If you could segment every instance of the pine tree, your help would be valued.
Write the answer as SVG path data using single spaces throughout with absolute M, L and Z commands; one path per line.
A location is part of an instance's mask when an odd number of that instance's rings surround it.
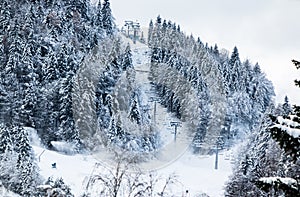
M 289 100 L 287 96 L 285 96 L 283 105 L 282 106 L 284 113 L 284 115 L 289 115 L 292 111 L 291 105 L 289 104 Z
M 162 24 L 161 25 L 162 21 L 162 18 L 159 16 L 161 15 L 159 15 L 156 20 L 155 25 L 154 23 L 154 28 L 152 32 L 153 32 L 152 35 L 152 47 L 157 48 L 155 47 L 160 47 L 161 45 L 161 40 L 162 36 L 161 32 Z
M 137 124 L 141 124 L 141 112 L 140 114 L 138 103 L 136 99 L 135 98 L 132 102 L 130 109 L 129 116 L 129 117 L 131 121 L 135 121 Z
M 64 78 L 61 82 L 60 88 L 59 91 L 60 99 L 59 101 L 60 105 L 59 110 L 60 132 L 62 139 L 68 141 L 73 141 L 78 140 L 78 133 L 76 129 L 75 130 L 75 125 L 73 117 L 72 95 L 72 83 L 73 75 L 72 73 L 68 73 L 66 78 Z
M 0 13 L 0 35 L 7 35 L 9 27 L 11 22 L 12 16 L 12 9 L 11 4 L 6 1 L 8 0 L 3 0 L 2 2 L 1 0 Z
M 240 81 L 242 72 L 241 67 L 241 62 L 239 57 L 239 53 L 237 47 L 234 47 L 234 49 L 232 53 L 231 57 L 229 61 L 230 76 L 229 77 L 229 87 L 231 92 L 238 91 L 240 90 L 240 86 L 242 81 L 241 80 Z
M 102 23 L 103 27 L 105 30 L 107 35 L 109 36 L 113 35 L 114 32 L 113 28 L 114 30 L 114 23 L 113 19 L 114 21 L 112 14 L 110 6 L 110 4 L 109 0 L 104 0 L 103 6 L 101 10 L 102 18 Z
M 125 52 L 122 56 L 121 59 L 121 66 L 123 70 L 127 70 L 128 68 L 132 67 L 132 56 L 131 51 L 129 43 L 126 47 Z
M 12 150 L 12 143 L 10 134 L 7 127 L 3 124 L 0 124 L 0 160 L 2 159 L 1 156 L 3 154 L 7 151 L 10 150 Z
M 102 20 L 102 14 L 101 9 L 102 11 L 101 6 L 101 0 L 98 0 L 98 2 L 95 15 L 94 23 L 96 27 L 101 28 L 103 27 Z
M 150 47 L 151 47 L 153 42 L 152 43 L 153 37 L 152 38 L 153 35 L 153 28 L 154 30 L 153 22 L 154 21 L 150 20 L 148 31 L 148 37 L 147 42 L 149 46 Z
M 0 58 L 0 66 L 1 64 L 0 68 L 2 71 L 3 67 L 3 66 L 5 62 L 4 49 L 3 38 L 1 35 L 0 40 L 0 54 L 2 54 Z
M 268 113 L 272 113 L 274 109 L 270 108 L 268 112 L 264 116 L 259 128 L 258 132 L 253 134 L 250 138 L 248 142 L 242 148 L 239 153 L 237 157 L 237 161 L 235 165 L 233 174 L 226 186 L 225 192 L 225 196 L 267 196 L 266 192 L 262 191 L 258 188 L 256 184 L 256 180 L 262 177 L 269 175 L 274 175 L 277 173 L 271 170 L 272 169 L 276 168 L 276 172 L 279 167 L 276 162 L 271 162 L 270 158 L 275 157 L 275 161 L 280 159 L 280 153 L 279 148 L 271 138 L 270 132 L 267 132 L 272 123 Z
M 214 54 L 218 57 L 219 56 L 219 52 L 217 44 L 215 44 L 213 51 Z
M 282 116 L 271 116 L 274 125 L 270 127 L 270 133 L 272 137 L 278 144 L 280 148 L 284 153 L 283 157 L 285 158 L 282 162 L 285 167 L 284 171 L 277 176 L 271 176 L 269 175 L 257 180 L 256 184 L 263 190 L 274 195 L 293 196 L 300 196 L 300 183 L 299 185 L 300 178 L 299 174 L 300 158 L 300 111 L 298 106 L 294 106 L 294 110 L 291 114 Z M 286 96 L 285 103 L 288 110 L 288 100 Z M 297 69 L 299 68 L 297 62 L 298 61 L 293 61 Z M 298 84 L 296 79 L 295 83 Z
M 55 52 L 50 52 L 50 54 L 46 57 L 46 61 L 43 68 L 42 69 L 43 73 L 43 77 L 42 80 L 46 83 L 50 83 L 55 80 L 59 79 L 59 74 L 60 76 L 58 69 L 58 63 L 57 59 L 56 54 L 53 53 Z
M 4 181 L 4 185 L 9 189 L 23 196 L 32 196 L 36 185 L 39 184 L 40 178 L 38 174 L 37 165 L 35 164 L 33 152 L 31 146 L 30 146 L 27 132 L 21 127 L 17 126 L 4 127 L 0 126 L 5 129 L 11 141 L 11 148 L 6 148 L 5 154 L 1 154 L 0 173 L 0 177 L 1 181 Z
M 66 184 L 62 178 L 58 178 L 55 180 L 53 180 L 53 177 L 48 177 L 44 184 L 47 185 L 48 185 L 52 188 L 48 190 L 48 189 L 43 190 L 35 192 L 35 196 L 48 196 L 46 195 L 55 196 L 59 196 L 74 197 L 74 196 L 71 192 L 71 190 L 69 186 L 67 185 Z

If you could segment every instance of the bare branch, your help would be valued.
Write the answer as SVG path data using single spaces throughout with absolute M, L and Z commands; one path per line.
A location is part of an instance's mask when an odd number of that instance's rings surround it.
M 293 63 L 296 67 L 298 70 L 300 67 L 300 62 L 298 61 L 293 59 L 292 61 Z

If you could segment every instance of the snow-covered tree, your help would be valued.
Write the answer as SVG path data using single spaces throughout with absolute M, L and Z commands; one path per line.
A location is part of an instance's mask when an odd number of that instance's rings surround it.
M 147 42 L 149 46 L 152 46 L 152 40 L 153 38 L 152 37 L 154 25 L 153 26 L 153 22 L 154 21 L 150 20 L 148 32 L 148 37 Z
M 12 146 L 13 146 L 10 134 L 7 127 L 5 125 L 1 124 L 0 125 L 0 153 L 1 157 L 0 159 L 2 159 L 1 155 L 10 150 L 12 150 Z
M 282 110 L 283 108 L 284 115 L 288 115 L 292 112 L 292 108 L 290 104 L 289 105 L 289 100 L 287 96 L 285 96 L 283 105 L 282 106 Z
M 101 10 L 102 6 L 101 4 L 101 0 L 98 0 L 98 2 L 95 15 L 94 22 L 95 26 L 100 27 L 98 28 L 102 28 L 102 15 Z
M 234 47 L 231 57 L 229 60 L 229 73 L 230 71 L 228 78 L 229 76 L 229 87 L 231 92 L 238 91 L 242 89 L 242 86 L 241 88 L 243 82 L 241 76 L 243 72 L 242 67 L 242 65 L 239 57 L 239 53 L 237 47 Z
M 112 35 L 114 32 L 114 18 L 113 18 L 110 6 L 110 4 L 109 0 L 104 0 L 104 2 L 101 10 L 102 18 L 102 23 L 103 27 L 106 31 L 107 36 L 108 35 Z
M 79 139 L 79 135 L 77 130 L 75 127 L 75 123 L 73 118 L 73 114 L 72 95 L 73 74 L 69 72 L 67 77 L 63 79 L 59 90 L 59 95 L 60 99 L 59 101 L 60 105 L 59 112 L 60 132 L 60 136 L 63 140 L 73 142 L 71 141 L 75 141 Z
M 226 195 L 231 196 L 241 195 L 244 196 L 299 196 L 300 192 L 299 178 L 300 150 L 300 127 L 299 108 L 295 106 L 294 111 L 288 114 L 283 110 L 275 110 L 269 111 L 269 118 L 265 119 L 267 124 L 263 123 L 258 133 L 254 133 L 254 138 L 250 139 L 250 143 L 245 147 L 245 151 L 241 151 L 241 156 L 239 160 L 239 165 L 235 168 L 234 175 L 227 184 Z M 251 161 L 247 168 L 243 167 L 243 163 L 247 162 L 250 157 Z M 255 67 L 255 72 L 260 72 L 259 67 Z M 285 103 L 289 111 L 287 99 L 285 99 Z
M 256 180 L 267 175 L 276 175 L 277 171 L 280 167 L 274 160 L 269 158 L 275 158 L 275 161 L 280 159 L 280 153 L 279 148 L 271 138 L 271 136 L 268 130 L 272 122 L 267 113 L 259 127 L 258 131 L 250 137 L 249 141 L 244 144 L 237 157 L 237 162 L 234 168 L 233 174 L 229 181 L 226 185 L 225 194 L 227 196 L 267 196 L 267 194 L 259 189 L 256 184 Z M 276 170 L 274 172 L 274 167 Z
M 129 113 L 129 117 L 131 121 L 135 121 L 137 124 L 141 124 L 141 116 L 138 104 L 138 101 L 135 99 L 133 99 L 130 109 Z
M 33 152 L 31 147 L 29 143 L 28 134 L 22 127 L 17 126 L 13 126 L 7 127 L 3 125 L 1 127 L 1 133 L 6 135 L 5 141 L 6 145 L 5 151 L 0 156 L 1 161 L 0 170 L 0 181 L 4 182 L 4 186 L 13 191 L 23 196 L 32 196 L 35 190 L 35 186 L 40 183 L 40 178 L 38 172 L 37 166 L 35 162 Z

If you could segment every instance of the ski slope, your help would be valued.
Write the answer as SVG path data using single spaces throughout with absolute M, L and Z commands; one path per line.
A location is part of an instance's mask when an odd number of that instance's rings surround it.
M 159 103 L 159 99 L 152 89 L 151 81 L 149 80 L 150 68 L 151 63 L 150 58 L 151 51 L 148 46 L 139 42 L 134 43 L 129 39 L 124 36 L 121 38 L 126 42 L 130 44 L 132 51 L 132 60 L 133 66 L 135 70 L 135 81 L 136 85 L 140 88 L 142 95 L 142 101 L 141 105 L 146 105 L 151 103 L 151 116 L 152 122 L 159 133 L 162 144 L 161 148 L 155 153 L 155 157 L 150 161 L 140 164 L 140 168 L 147 170 L 156 170 L 169 164 L 175 161 L 186 152 L 192 140 L 192 139 L 188 133 L 190 129 L 185 122 L 181 122 L 174 114 L 170 113 Z M 178 129 L 178 131 L 175 138 L 174 127 L 171 126 L 170 122 L 180 122 L 181 125 Z M 153 102 L 153 98 L 157 100 Z
M 222 152 L 219 156 L 219 166 L 218 170 L 214 170 L 215 155 L 209 156 L 208 155 L 200 156 L 192 155 L 188 150 L 184 155 L 174 162 L 167 166 L 158 170 L 156 174 L 168 175 L 173 173 L 177 175 L 178 182 L 172 188 L 172 193 L 176 196 L 182 196 L 188 189 L 190 197 L 195 195 L 205 193 L 210 196 L 213 197 L 223 196 L 223 188 L 226 181 L 231 173 L 231 158 L 228 158 L 230 151 L 226 152 Z M 53 177 L 54 179 L 62 177 L 66 184 L 70 186 L 73 194 L 77 197 L 82 195 L 86 190 L 87 185 L 91 175 L 95 175 L 103 170 L 102 166 L 95 165 L 102 161 L 97 160 L 93 155 L 75 155 L 71 156 L 58 153 L 54 151 L 46 150 L 38 146 L 33 146 L 37 159 L 39 158 L 38 163 L 41 175 L 46 179 L 49 177 Z M 56 163 L 56 168 L 52 168 L 52 163 Z M 39 156 L 44 150 L 44 153 L 39 157 Z

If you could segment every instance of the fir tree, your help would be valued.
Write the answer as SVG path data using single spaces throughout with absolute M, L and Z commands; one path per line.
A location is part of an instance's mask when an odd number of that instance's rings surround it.
M 60 131 L 62 139 L 67 141 L 71 141 L 78 140 L 78 133 L 76 129 L 75 130 L 75 125 L 73 117 L 72 95 L 72 81 L 73 75 L 72 73 L 68 73 L 66 78 L 63 79 L 59 90 L 60 100 L 59 99 L 60 106 L 59 111 Z
M 293 113 L 287 115 L 283 109 L 281 114 L 270 115 L 270 125 L 263 131 L 263 135 L 268 136 L 268 139 L 262 138 L 262 143 L 253 150 L 254 156 L 258 161 L 251 173 L 255 172 L 256 176 L 253 177 L 247 176 L 247 179 L 258 188 L 260 188 L 255 195 L 259 194 L 259 192 L 263 193 L 263 196 L 300 196 L 299 173 L 300 159 L 300 131 L 299 127 L 300 123 L 299 110 L 296 105 Z M 288 100 L 286 96 L 285 103 L 288 110 Z M 257 157 L 258 153 L 264 156 L 262 157 Z M 227 186 L 232 187 L 230 183 Z M 234 191 L 233 188 L 228 191 Z M 280 110 L 276 111 L 280 113 Z M 271 143 L 272 147 L 269 147 Z
M 121 59 L 121 66 L 123 70 L 127 70 L 128 68 L 132 67 L 132 56 L 131 51 L 129 43 L 126 47 L 125 52 L 122 56 Z
M 2 124 L 0 124 L 0 154 L 1 155 L 5 153 L 7 151 L 11 150 L 12 148 L 12 143 L 10 134 L 7 127 Z M 0 160 L 2 159 L 1 156 L 0 156 Z
M 135 121 L 137 124 L 141 124 L 141 115 L 139 110 L 138 103 L 135 98 L 132 102 L 130 109 L 129 116 L 129 117 L 131 121 Z
M 110 4 L 109 0 L 104 0 L 103 6 L 101 10 L 102 19 L 102 23 L 103 27 L 105 30 L 107 35 L 109 35 L 109 36 L 113 34 L 114 24 L 113 18 L 110 6 Z
M 289 104 L 289 100 L 287 96 L 285 96 L 283 105 L 282 106 L 284 113 L 284 115 L 289 115 L 292 111 L 291 105 Z
M 234 49 L 232 53 L 231 57 L 229 61 L 229 69 L 230 74 L 229 79 L 229 87 L 231 92 L 238 91 L 241 89 L 240 85 L 241 81 L 242 83 L 241 78 L 242 71 L 241 66 L 241 62 L 239 56 L 238 50 L 237 47 L 234 47 Z
M 152 45 L 152 38 L 153 40 L 152 36 L 154 27 L 153 25 L 153 21 L 151 20 L 150 20 L 148 32 L 148 37 L 147 41 L 149 46 L 151 47 Z

